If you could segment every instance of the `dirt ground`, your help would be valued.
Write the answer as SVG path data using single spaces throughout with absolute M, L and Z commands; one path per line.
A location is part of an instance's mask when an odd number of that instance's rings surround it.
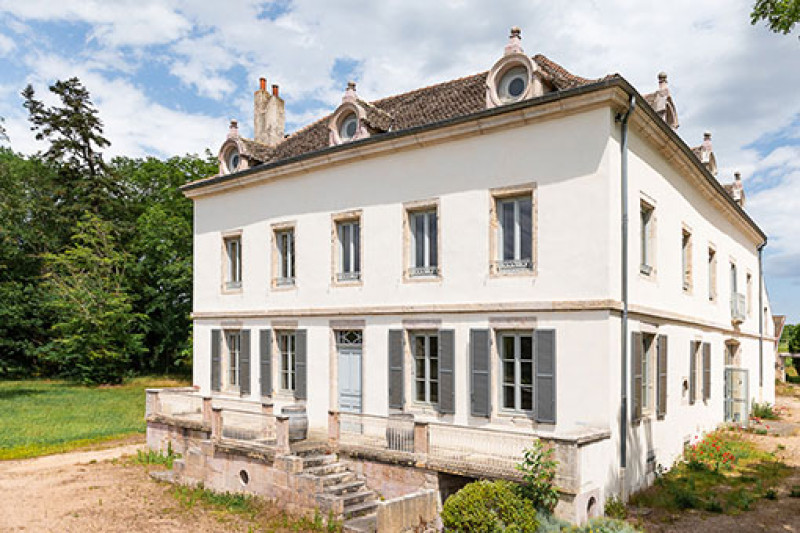
M 781 444 L 785 449 L 778 451 L 778 457 L 793 468 L 791 475 L 784 479 L 777 491 L 777 499 L 773 500 L 762 499 L 753 505 L 752 510 L 736 515 L 712 514 L 701 511 L 686 511 L 676 520 L 665 523 L 662 516 L 656 521 L 655 517 L 642 517 L 646 532 L 666 533 L 680 532 L 724 533 L 741 532 L 783 532 L 800 533 L 800 498 L 790 497 L 789 494 L 793 486 L 800 486 L 800 387 L 796 386 L 786 394 L 777 397 L 775 408 L 781 412 L 781 421 L 763 421 L 754 427 L 768 429 L 769 435 L 748 435 L 749 438 L 766 451 L 775 452 Z
M 153 481 L 144 467 L 124 459 L 143 447 L 143 439 L 139 437 L 138 442 L 109 449 L 77 452 L 17 461 L 0 462 L 0 532 L 7 532 L 186 532 L 247 531 L 249 526 L 244 519 L 195 506 L 191 511 L 183 507 L 171 494 L 172 486 Z

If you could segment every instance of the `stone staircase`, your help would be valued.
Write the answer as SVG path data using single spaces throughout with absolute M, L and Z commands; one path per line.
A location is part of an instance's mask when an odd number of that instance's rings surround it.
M 337 455 L 321 453 L 315 450 L 300 454 L 303 461 L 303 475 L 315 477 L 322 488 L 322 492 L 316 496 L 322 514 L 332 513 L 337 517 L 344 520 L 344 531 L 352 533 L 371 533 L 376 531 L 377 496 L 374 492 L 366 488 L 365 481 L 360 479 L 343 464 L 339 461 Z

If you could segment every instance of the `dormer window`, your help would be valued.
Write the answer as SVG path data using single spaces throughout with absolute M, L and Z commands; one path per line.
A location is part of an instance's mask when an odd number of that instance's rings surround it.
M 500 98 L 504 103 L 509 103 L 518 100 L 524 93 L 528 86 L 529 76 L 529 72 L 525 66 L 516 66 L 511 68 L 501 77 L 497 91 Z
M 349 141 L 354 138 L 358 130 L 358 119 L 355 113 L 350 113 L 342 117 L 339 128 L 339 136 L 342 141 Z
M 240 160 L 241 160 L 239 152 L 236 147 L 232 147 L 226 152 L 225 162 L 228 173 L 232 173 L 236 172 L 240 164 Z
M 539 96 L 545 93 L 545 88 L 542 82 L 542 75 L 537 66 L 524 52 L 521 45 L 521 31 L 517 27 L 511 29 L 509 41 L 505 48 L 503 57 L 499 59 L 489 71 L 486 81 L 486 99 L 487 109 L 516 102 Z

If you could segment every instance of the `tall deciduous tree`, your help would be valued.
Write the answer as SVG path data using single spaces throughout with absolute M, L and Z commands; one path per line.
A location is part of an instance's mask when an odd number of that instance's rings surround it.
M 56 316 L 53 328 L 55 337 L 45 351 L 45 358 L 57 364 L 61 374 L 88 383 L 119 383 L 128 371 L 129 361 L 143 352 L 142 335 L 136 332 L 143 317 L 135 313 L 126 290 L 126 266 L 129 260 L 116 247 L 113 225 L 92 214 L 87 214 L 77 225 L 72 244 L 62 253 L 45 255 L 47 269 L 45 285 L 50 295 L 49 304 Z
M 761 21 L 765 21 L 770 30 L 776 33 L 789 34 L 793 29 L 796 24 L 800 23 L 800 0 L 757 0 L 754 5 L 751 14 L 751 24 L 754 25 Z

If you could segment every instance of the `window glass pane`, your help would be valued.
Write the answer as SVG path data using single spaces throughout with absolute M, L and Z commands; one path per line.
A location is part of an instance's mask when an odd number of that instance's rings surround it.
M 515 364 L 512 362 L 503 362 L 503 382 L 507 384 L 513 384 L 515 380 L 514 378 L 515 370 Z
M 520 259 L 531 259 L 532 255 L 531 251 L 532 245 L 532 202 L 530 197 L 526 197 L 519 200 L 519 225 L 521 234 L 520 253 L 521 254 Z
M 426 377 L 425 366 L 425 362 L 424 358 L 418 358 L 415 360 L 416 366 L 416 374 L 418 378 L 423 379 Z
M 414 267 L 425 267 L 425 235 L 424 231 L 425 227 L 424 220 L 424 215 L 416 212 L 413 216 L 414 224 L 414 252 L 415 256 Z
M 437 403 L 438 401 L 438 383 L 436 382 L 431 382 L 430 385 L 430 397 L 429 401 L 432 403 Z
M 425 402 L 425 380 L 416 380 L 416 400 L 421 402 Z
M 356 222 L 352 224 L 352 232 L 353 238 L 352 243 L 354 259 L 353 272 L 360 272 L 360 224 Z
M 341 256 L 342 272 L 346 273 L 351 271 L 351 262 L 350 258 L 351 252 L 350 252 L 352 244 L 351 241 L 351 226 L 348 224 L 343 224 L 340 226 L 341 230 L 340 240 L 341 244 Z
M 522 335 L 520 338 L 520 352 L 519 357 L 523 360 L 533 360 L 532 336 Z
M 532 389 L 529 387 L 522 387 L 520 393 L 521 391 L 521 404 L 520 409 L 527 411 L 531 411 L 533 408 L 533 400 Z
M 429 348 L 428 353 L 430 358 L 438 358 L 438 335 L 432 335 L 428 337 L 429 341 Z
M 501 208 L 502 241 L 502 260 L 510 260 L 515 259 L 514 249 L 515 235 L 514 212 L 514 202 L 504 202 L 500 204 Z
M 513 386 L 503 386 L 503 407 L 507 409 L 515 409 L 515 390 Z
M 533 381 L 533 366 L 532 362 L 522 362 L 520 365 L 521 376 L 520 379 L 520 383 L 524 385 L 532 385 Z
M 438 221 L 437 212 L 433 211 L 428 214 L 429 226 L 429 266 L 438 266 Z
M 438 375 L 438 360 L 434 358 L 430 358 L 430 377 L 432 380 L 437 379 Z
M 514 336 L 510 335 L 504 335 L 502 338 L 502 358 L 505 360 L 514 360 L 515 356 L 515 340 Z

